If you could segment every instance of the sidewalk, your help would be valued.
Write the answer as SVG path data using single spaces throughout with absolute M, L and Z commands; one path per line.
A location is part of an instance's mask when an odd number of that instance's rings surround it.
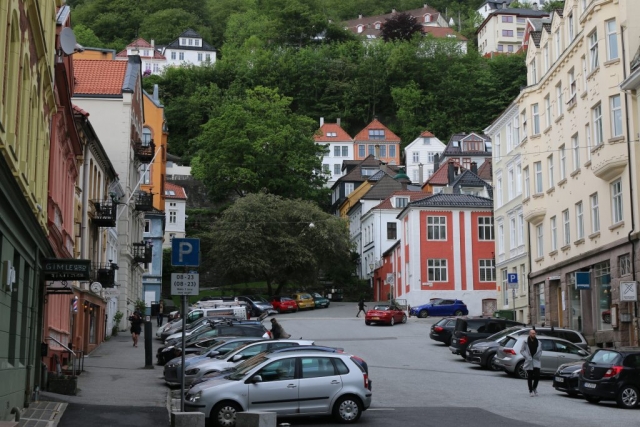
M 78 396 L 70 396 L 41 392 L 39 402 L 35 402 L 24 412 L 19 425 L 27 427 L 35 426 L 40 427 L 69 427 L 90 425 L 94 427 L 129 426 L 143 427 L 147 426 L 160 427 L 169 425 L 168 398 L 168 390 L 162 378 L 162 367 L 155 366 L 155 354 L 161 342 L 155 339 L 156 321 L 152 319 L 152 353 L 153 369 L 145 369 L 144 332 L 140 337 L 138 347 L 133 347 L 131 336 L 127 331 L 112 337 L 84 359 L 84 370 L 78 377 Z M 55 403 L 66 403 L 59 406 Z

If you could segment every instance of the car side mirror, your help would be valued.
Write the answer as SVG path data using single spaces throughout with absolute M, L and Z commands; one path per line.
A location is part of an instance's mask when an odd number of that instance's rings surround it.
M 251 383 L 259 383 L 263 381 L 261 375 L 256 375 L 251 378 Z
M 583 356 L 587 356 L 590 354 L 587 351 L 583 350 L 579 350 L 578 353 L 579 355 Z
M 219 355 L 220 353 L 217 351 L 211 351 L 208 356 L 208 357 L 213 358 Z
M 232 359 L 233 362 L 236 362 L 242 359 L 243 357 L 243 355 L 239 354 L 237 354 L 233 356 Z

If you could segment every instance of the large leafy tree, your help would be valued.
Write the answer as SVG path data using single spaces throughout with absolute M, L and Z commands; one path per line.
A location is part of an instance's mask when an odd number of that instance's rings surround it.
M 324 212 L 312 202 L 285 198 L 260 192 L 239 199 L 223 213 L 212 229 L 211 249 L 207 256 L 214 260 L 217 269 L 224 277 L 233 281 L 261 280 L 266 282 L 269 294 L 279 294 L 286 285 L 308 286 L 316 284 L 320 275 L 338 283 L 347 283 L 355 267 L 352 261 L 351 246 L 347 224 L 342 220 Z
M 422 26 L 414 16 L 404 13 L 398 13 L 389 18 L 386 19 L 382 27 L 381 35 L 384 41 L 406 40 L 410 40 L 414 34 L 421 32 Z
M 228 97 L 217 106 L 196 141 L 195 147 L 197 151 L 192 161 L 193 175 L 204 182 L 214 200 L 223 200 L 231 195 L 242 196 L 265 189 L 271 193 L 287 197 L 320 200 L 326 192 L 321 189 L 324 181 L 319 173 L 321 147 L 314 142 L 313 135 L 317 127 L 315 120 L 290 112 L 291 98 L 281 96 L 277 90 L 260 87 L 246 91 L 243 97 Z

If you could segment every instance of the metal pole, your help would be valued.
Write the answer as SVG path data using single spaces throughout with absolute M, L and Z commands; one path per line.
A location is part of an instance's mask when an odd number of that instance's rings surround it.
M 182 333 L 182 340 L 181 363 L 181 387 L 180 410 L 182 412 L 184 412 L 185 386 L 185 343 L 186 319 L 185 315 L 186 311 L 186 295 L 182 295 L 181 311 L 181 315 L 183 324 Z
M 513 320 L 516 321 L 516 300 L 515 302 L 516 294 L 516 288 L 512 287 L 512 291 L 513 307 Z

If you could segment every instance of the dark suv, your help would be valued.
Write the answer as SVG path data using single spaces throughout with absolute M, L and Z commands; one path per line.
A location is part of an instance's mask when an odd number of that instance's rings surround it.
M 615 400 L 620 407 L 629 409 L 637 407 L 640 399 L 640 348 L 636 347 L 631 348 L 609 349 L 599 349 L 586 359 L 579 376 L 579 390 L 589 403 L 597 403 L 601 400 Z
M 466 317 L 457 319 L 449 348 L 453 354 L 458 354 L 465 358 L 468 345 L 479 339 L 486 338 L 507 328 L 513 326 L 526 326 L 521 323 L 501 318 L 483 317 Z

